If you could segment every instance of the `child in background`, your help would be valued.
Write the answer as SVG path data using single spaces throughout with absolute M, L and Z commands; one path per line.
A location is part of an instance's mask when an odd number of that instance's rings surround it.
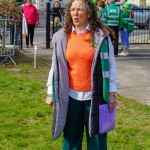
M 56 32 L 62 27 L 60 21 L 59 17 L 58 16 L 54 18 L 54 34 Z

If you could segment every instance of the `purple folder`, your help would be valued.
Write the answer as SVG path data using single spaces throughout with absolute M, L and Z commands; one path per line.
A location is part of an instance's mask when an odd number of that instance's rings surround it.
M 99 105 L 99 133 L 102 134 L 109 131 L 114 129 L 115 127 L 116 110 L 116 107 L 111 113 L 109 110 L 109 104 L 102 104 L 104 105 Z

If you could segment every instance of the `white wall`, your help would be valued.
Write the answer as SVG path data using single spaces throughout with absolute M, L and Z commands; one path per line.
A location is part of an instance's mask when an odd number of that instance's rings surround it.
M 140 4 L 140 0 L 129 0 L 127 1 L 131 3 L 139 6 Z
M 138 6 L 143 5 L 149 5 L 150 7 L 150 0 L 128 0 L 129 3 L 130 1 L 130 3 L 138 5 Z
M 52 4 L 56 1 L 58 0 L 32 0 L 35 5 L 38 9 L 44 9 L 45 11 L 46 7 L 46 3 L 48 2 L 52 2 Z M 133 4 L 135 4 L 139 6 L 143 3 L 143 5 L 146 1 L 146 5 L 149 5 L 150 7 L 150 0 L 129 0 L 127 1 Z M 66 4 L 70 1 L 68 0 L 63 0 L 59 2 L 63 5 L 64 4 Z
M 45 10 L 46 9 L 46 4 L 47 2 L 51 2 L 52 4 L 53 5 L 54 2 L 57 1 L 57 0 L 33 0 L 33 2 L 38 9 L 44 9 Z M 62 0 L 62 1 L 60 1 L 58 0 L 61 4 L 63 6 L 63 4 L 66 4 L 69 0 Z M 52 7 L 52 6 L 51 6 Z
M 51 1 L 47 0 L 34 0 L 34 3 L 38 9 L 46 9 L 46 3 Z
M 147 0 L 146 3 L 146 5 L 150 6 L 150 0 Z

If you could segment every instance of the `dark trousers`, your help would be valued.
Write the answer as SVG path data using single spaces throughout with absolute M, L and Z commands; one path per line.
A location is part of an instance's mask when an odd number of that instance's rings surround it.
M 26 45 L 29 45 L 29 38 L 30 40 L 30 44 L 33 45 L 33 41 L 34 35 L 35 24 L 33 25 L 29 24 L 27 25 L 28 29 L 28 36 L 26 36 Z
M 110 36 L 112 43 L 114 46 L 114 55 L 117 56 L 118 54 L 118 48 L 119 34 L 119 26 L 109 26 L 115 33 L 115 39 L 111 34 Z
M 107 133 L 106 133 L 99 135 L 95 135 L 91 137 L 90 138 L 88 130 L 89 114 L 91 102 L 90 100 L 83 101 L 79 101 L 74 99 L 70 97 L 69 100 L 68 112 L 67 117 L 66 123 L 64 131 L 63 144 L 63 150 L 82 150 L 82 141 L 84 133 L 84 126 L 85 128 L 86 133 L 87 149 L 85 150 L 107 150 Z

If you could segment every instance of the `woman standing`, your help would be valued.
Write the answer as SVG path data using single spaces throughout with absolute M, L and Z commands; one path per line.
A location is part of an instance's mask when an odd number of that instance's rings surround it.
M 53 16 L 53 21 L 55 17 L 59 17 L 59 18 L 61 22 L 61 11 L 62 11 L 60 2 L 59 1 L 55 1 L 57 2 L 54 2 L 53 7 L 53 11 L 54 15 Z
M 26 36 L 26 48 L 29 48 L 29 38 L 30 40 L 31 47 L 33 47 L 33 43 L 34 33 L 35 25 L 39 23 L 39 16 L 38 12 L 36 8 L 32 3 L 32 0 L 25 0 L 26 3 L 22 6 L 22 11 L 25 17 L 27 24 L 28 32 L 28 36 Z
M 54 34 L 56 32 L 62 27 L 60 21 L 59 17 L 55 17 L 54 20 Z
M 122 47 L 122 52 L 118 55 L 121 56 L 127 56 L 128 54 L 128 50 L 130 45 L 129 40 L 130 33 L 134 30 L 134 18 L 133 20 L 134 15 L 132 10 L 131 8 L 131 4 L 129 2 L 125 2 L 123 5 L 123 7 L 120 18 L 120 24 L 119 26 L 120 30 L 120 34 L 122 46 L 123 48 Z
M 109 36 L 108 35 L 108 31 L 112 31 L 103 24 L 100 20 L 97 7 L 94 3 L 87 0 L 71 0 L 67 7 L 65 20 L 64 27 L 54 34 L 52 42 L 53 42 L 54 51 L 52 59 L 52 65 L 48 79 L 47 85 L 48 87 L 48 94 L 46 99 L 46 103 L 52 108 L 54 108 L 54 118 L 52 134 L 54 139 L 57 139 L 64 131 L 63 138 L 63 150 L 82 150 L 82 143 L 84 128 L 86 129 L 87 147 L 88 150 L 107 150 L 107 133 L 99 134 L 98 130 L 99 122 L 98 108 L 100 104 L 110 103 L 110 112 L 116 107 L 116 95 L 117 87 L 119 83 L 117 76 L 116 64 L 113 51 L 113 47 Z

